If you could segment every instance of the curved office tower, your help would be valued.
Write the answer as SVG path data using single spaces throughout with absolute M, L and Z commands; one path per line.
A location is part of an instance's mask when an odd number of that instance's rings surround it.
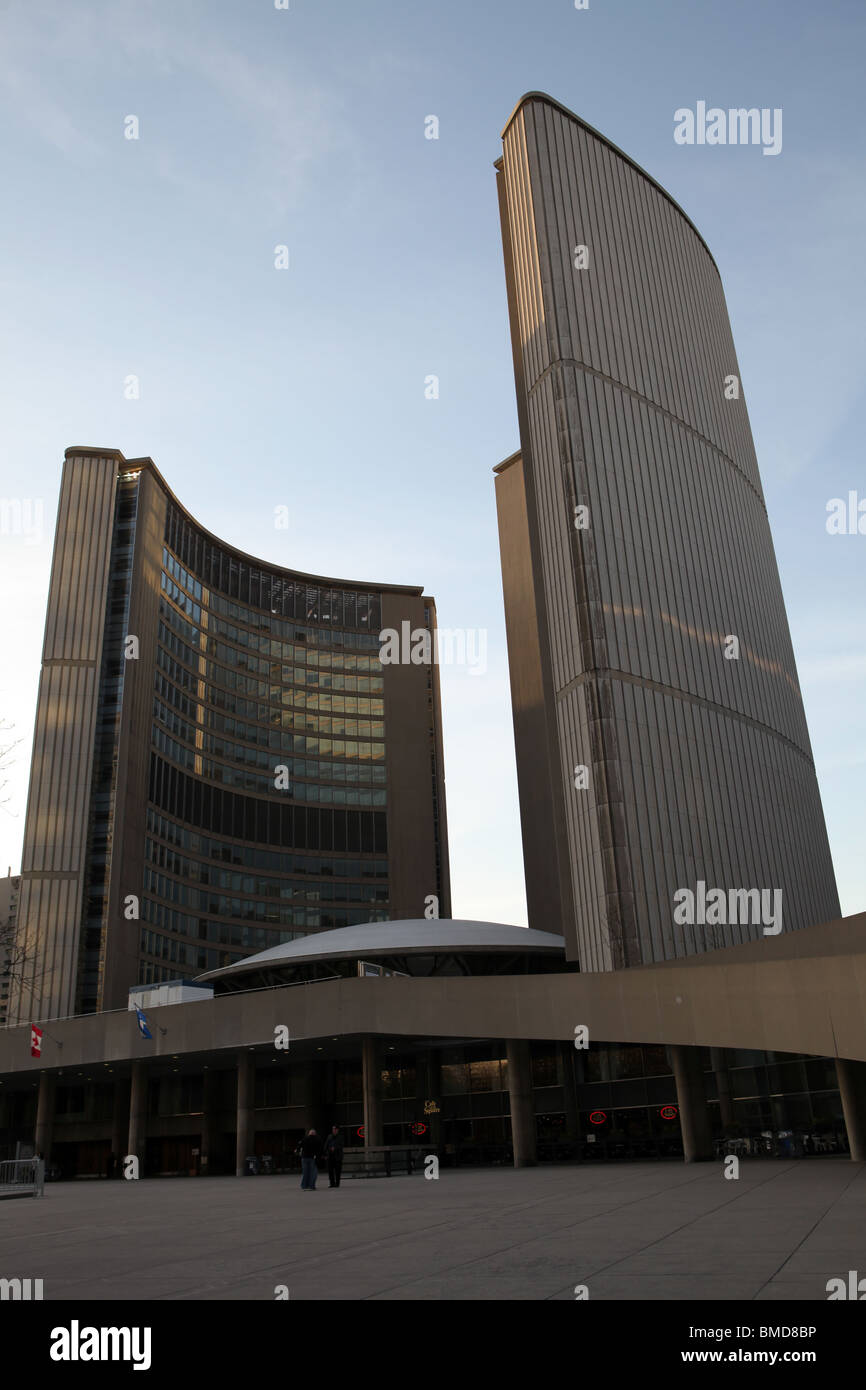
M 838 898 L 772 540 L 718 269 L 696 228 L 660 186 L 605 138 L 550 98 L 534 92 L 522 99 L 505 128 L 498 180 L 519 416 L 521 451 L 497 468 L 497 488 L 530 926 L 562 933 L 583 969 L 596 971 L 659 961 L 805 926 L 839 915 Z
M 442 918 L 450 913 L 438 674 L 435 665 L 380 664 L 380 629 L 435 626 L 435 603 L 419 589 L 322 579 L 252 559 L 208 533 L 179 504 L 149 459 L 125 460 L 117 450 L 67 449 L 57 522 L 25 831 L 19 920 L 35 992 L 16 992 L 9 1018 L 47 1017 L 125 1007 L 130 986 L 192 975 L 318 930 L 423 914 L 427 896 L 437 895 Z

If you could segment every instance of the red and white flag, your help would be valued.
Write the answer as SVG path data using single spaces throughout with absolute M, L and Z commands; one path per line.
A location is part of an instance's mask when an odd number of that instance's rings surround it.
M 43 1031 L 35 1025 L 31 1024 L 31 1057 L 39 1058 L 41 1055 Z

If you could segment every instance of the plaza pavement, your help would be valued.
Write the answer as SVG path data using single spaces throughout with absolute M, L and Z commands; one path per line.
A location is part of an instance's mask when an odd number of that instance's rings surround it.
M 738 1180 L 725 1180 L 721 1163 L 686 1165 L 671 1162 L 448 1171 L 433 1181 L 417 1176 L 345 1181 L 332 1192 L 321 1176 L 316 1193 L 301 1193 L 298 1177 L 84 1181 L 46 1185 L 43 1199 L 22 1198 L 0 1203 L 0 1277 L 43 1278 L 45 1300 L 274 1300 L 276 1285 L 287 1285 L 290 1300 L 572 1300 L 576 1284 L 586 1284 L 591 1300 L 826 1300 L 826 1280 L 866 1270 L 866 1164 L 821 1159 L 741 1161 Z

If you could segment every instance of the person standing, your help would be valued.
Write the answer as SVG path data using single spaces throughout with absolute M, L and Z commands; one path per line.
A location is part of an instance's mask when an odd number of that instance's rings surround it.
M 333 1124 L 331 1132 L 325 1141 L 324 1150 L 327 1158 L 329 1182 L 329 1188 L 338 1188 L 340 1184 L 340 1179 L 342 1167 L 344 1146 L 343 1139 L 338 1126 Z
M 317 1167 L 317 1160 L 322 1151 L 322 1145 L 315 1129 L 311 1127 L 300 1142 L 299 1149 L 301 1157 L 302 1169 L 301 1190 L 316 1191 Z

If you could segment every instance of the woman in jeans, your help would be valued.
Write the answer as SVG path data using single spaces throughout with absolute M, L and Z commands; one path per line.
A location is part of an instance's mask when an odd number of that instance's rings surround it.
M 301 1140 L 299 1145 L 302 1167 L 301 1190 L 316 1191 L 317 1160 L 321 1153 L 322 1146 L 315 1129 L 311 1128 Z

